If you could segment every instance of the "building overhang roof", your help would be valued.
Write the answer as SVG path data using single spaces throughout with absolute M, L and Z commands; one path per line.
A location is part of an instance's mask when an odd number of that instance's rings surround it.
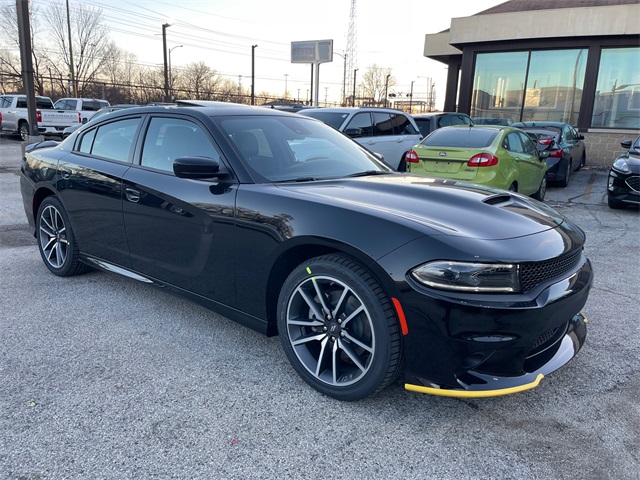
M 424 56 L 445 63 L 451 58 L 462 55 L 461 49 L 470 44 L 511 41 L 515 39 L 526 40 L 561 38 L 622 36 L 640 35 L 640 4 L 563 8 L 476 15 L 452 19 L 450 30 L 438 33 L 425 35 Z

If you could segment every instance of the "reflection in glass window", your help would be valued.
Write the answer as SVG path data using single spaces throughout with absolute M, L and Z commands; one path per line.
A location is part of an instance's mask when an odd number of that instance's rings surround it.
M 507 121 L 555 121 L 576 124 L 581 103 L 586 67 L 587 49 L 571 49 L 569 50 L 550 50 L 526 52 L 490 53 L 477 55 L 471 111 L 471 117 L 487 117 Z
M 591 126 L 595 127 L 616 128 L 640 128 L 640 61 L 640 47 L 620 48 L 603 49 L 601 54 Z
M 531 52 L 522 117 L 522 121 L 555 121 L 577 125 L 583 89 L 587 57 L 587 49 L 566 50 L 536 51 Z
M 474 77 L 474 84 L 471 108 L 471 117 L 509 118 L 513 121 L 519 121 L 520 117 L 529 52 L 509 52 L 507 53 L 495 53 L 477 54 Z

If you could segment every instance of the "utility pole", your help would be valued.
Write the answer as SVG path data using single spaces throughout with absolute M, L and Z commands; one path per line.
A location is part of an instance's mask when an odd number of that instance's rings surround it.
M 36 103 L 35 94 L 34 73 L 32 59 L 32 50 L 28 0 L 16 0 L 18 26 L 19 34 L 21 57 L 22 75 L 27 101 L 29 136 L 35 138 L 38 134 L 38 130 L 36 114 Z
M 70 17 L 69 0 L 66 0 L 66 4 L 67 22 L 69 43 L 70 63 L 70 71 L 71 79 L 73 90 L 73 96 L 77 98 L 78 96 L 78 91 L 77 84 L 75 76 L 74 67 L 73 53 L 72 46 L 72 39 L 70 21 Z
M 356 79 L 357 71 L 360 69 L 356 68 L 354 69 L 353 84 L 353 92 L 352 103 L 352 107 L 355 107 L 356 89 Z
M 385 83 L 385 108 L 388 108 L 388 85 L 391 74 L 387 74 L 386 76 Z
M 170 23 L 164 23 L 162 26 L 163 53 L 164 61 L 164 102 L 170 102 L 169 95 L 169 90 L 168 67 L 168 59 L 166 37 L 166 28 L 172 25 Z

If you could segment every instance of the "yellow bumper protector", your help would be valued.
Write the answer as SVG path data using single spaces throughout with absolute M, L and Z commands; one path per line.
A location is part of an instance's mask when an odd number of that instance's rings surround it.
M 483 398 L 501 396 L 513 394 L 532 389 L 538 386 L 544 376 L 541 372 L 533 382 L 515 387 L 493 390 L 485 390 L 475 391 L 448 389 L 443 389 L 409 384 L 405 384 L 405 389 L 411 391 L 421 393 L 441 396 L 463 398 Z

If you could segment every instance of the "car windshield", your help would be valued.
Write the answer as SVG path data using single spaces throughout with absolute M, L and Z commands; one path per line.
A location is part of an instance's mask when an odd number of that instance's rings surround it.
M 452 147 L 477 148 L 483 148 L 488 146 L 492 143 L 499 131 L 499 130 L 479 128 L 467 128 L 446 127 L 436 130 L 424 139 L 421 144 L 425 146 Z
M 322 123 L 299 116 L 261 116 L 251 117 L 213 117 L 212 119 L 229 138 L 236 151 L 257 182 L 267 182 L 307 181 L 338 178 L 366 173 L 373 174 L 394 172 L 391 168 L 381 162 L 372 154 L 347 137 Z
M 315 118 L 336 129 L 339 129 L 349 114 L 346 112 L 329 112 L 320 109 L 316 110 L 299 112 L 303 115 Z

